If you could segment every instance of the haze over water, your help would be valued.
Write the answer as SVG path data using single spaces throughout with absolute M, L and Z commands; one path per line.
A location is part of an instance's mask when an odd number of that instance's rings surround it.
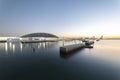
M 60 54 L 59 49 L 60 46 L 62 46 L 62 42 L 61 41 L 57 42 L 35 43 L 23 44 L 18 42 L 14 43 L 0 43 L 0 80 L 34 80 L 32 79 L 38 80 L 42 79 L 43 80 L 120 80 L 120 63 L 119 65 L 120 61 L 120 49 L 119 44 L 120 46 L 120 40 L 102 40 L 98 42 L 95 42 L 94 46 L 95 47 L 91 49 L 85 48 L 77 51 L 72 54 L 68 55 L 64 55 Z M 72 43 L 74 42 L 70 42 L 68 43 Z

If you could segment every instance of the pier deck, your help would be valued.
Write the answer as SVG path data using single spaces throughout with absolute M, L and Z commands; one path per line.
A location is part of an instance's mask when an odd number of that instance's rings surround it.
M 79 44 L 68 45 L 66 46 L 60 47 L 60 52 L 63 53 L 68 53 L 77 49 L 83 48 L 85 45 L 84 43 L 81 43 Z
M 60 48 L 60 53 L 68 53 L 81 48 L 93 48 L 94 41 L 88 41 L 90 40 L 86 41 L 82 43 L 70 45 L 65 46 L 61 47 Z

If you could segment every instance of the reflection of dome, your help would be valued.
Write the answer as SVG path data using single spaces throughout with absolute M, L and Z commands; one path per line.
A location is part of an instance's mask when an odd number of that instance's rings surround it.
M 58 38 L 58 36 L 52 34 L 46 33 L 33 33 L 29 34 L 21 36 L 21 37 L 25 38 L 23 37 L 52 37 L 50 38 L 54 37 L 52 38 Z

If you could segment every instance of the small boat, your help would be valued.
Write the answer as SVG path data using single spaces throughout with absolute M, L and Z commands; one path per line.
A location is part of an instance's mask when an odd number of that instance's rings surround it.
M 97 41 L 101 40 L 99 39 L 95 40 Z
M 94 44 L 94 41 L 87 41 L 86 40 L 85 45 L 89 45 Z
M 88 42 L 90 40 L 86 39 L 83 39 L 82 42 Z
M 86 45 L 85 48 L 93 48 L 93 45 Z
M 85 43 L 85 48 L 93 48 L 94 41 L 88 41 L 86 42 Z

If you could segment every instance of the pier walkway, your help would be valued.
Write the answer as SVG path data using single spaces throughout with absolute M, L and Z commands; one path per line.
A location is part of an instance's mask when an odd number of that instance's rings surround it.
M 69 53 L 75 50 L 83 48 L 93 48 L 92 44 L 94 44 L 94 41 L 85 41 L 87 42 L 83 42 L 78 44 L 69 45 L 60 47 L 60 53 Z
M 75 50 L 79 49 L 84 47 L 86 45 L 83 43 L 78 44 L 69 45 L 61 47 L 60 48 L 60 52 L 63 53 L 68 53 Z

